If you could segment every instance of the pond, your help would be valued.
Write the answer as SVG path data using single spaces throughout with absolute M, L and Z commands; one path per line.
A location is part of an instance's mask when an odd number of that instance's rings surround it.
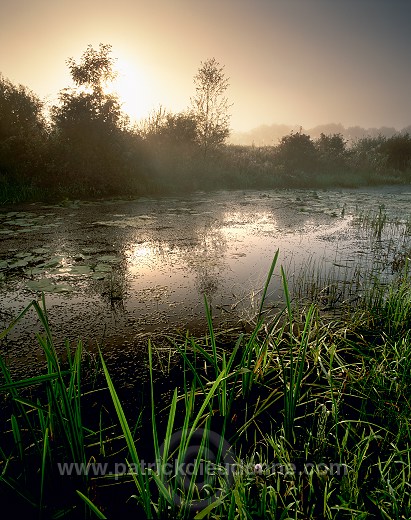
M 279 249 L 279 261 L 269 288 L 267 302 L 283 300 L 279 265 L 283 265 L 293 293 L 307 291 L 311 282 L 327 285 L 331 279 L 351 283 L 354 276 L 360 276 L 360 269 L 371 269 L 390 275 L 396 260 L 408 253 L 411 224 L 411 187 L 398 186 L 379 189 L 336 190 L 319 191 L 299 190 L 196 193 L 191 196 L 169 198 L 80 202 L 66 201 L 58 205 L 33 204 L 0 208 L 0 326 L 2 331 L 32 299 L 38 299 L 44 290 L 52 331 L 57 338 L 82 339 L 92 345 L 102 341 L 114 349 L 133 348 L 144 335 L 187 329 L 200 332 L 206 331 L 204 297 L 206 293 L 216 323 L 236 324 L 251 319 L 258 309 L 262 290 L 275 252 Z M 37 364 L 40 355 L 34 333 L 41 330 L 34 312 L 30 312 L 2 343 L 0 352 L 24 366 Z

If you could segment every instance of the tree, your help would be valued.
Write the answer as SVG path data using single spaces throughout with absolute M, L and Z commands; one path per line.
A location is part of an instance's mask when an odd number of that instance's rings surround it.
M 138 131 L 143 138 L 153 144 L 160 146 L 165 144 L 191 146 L 197 146 L 196 140 L 197 138 L 197 124 L 194 115 L 190 112 L 181 112 L 174 114 L 161 107 L 152 111 L 146 119 L 141 122 Z
M 195 118 L 191 112 L 182 112 L 174 114 L 160 106 L 141 122 L 137 130 L 143 141 L 143 148 L 145 152 L 145 162 L 150 172 L 150 178 L 157 186 L 164 190 L 174 189 L 177 185 L 180 190 L 191 189 L 193 185 L 193 169 L 198 161 L 197 126 Z
M 305 134 L 301 131 L 294 133 L 292 132 L 282 138 L 277 148 L 277 158 L 287 171 L 293 174 L 298 174 L 316 171 L 318 155 L 314 144 L 309 135 Z
M 211 150 L 222 144 L 229 135 L 229 124 L 230 116 L 228 112 L 230 106 L 227 99 L 224 95 L 229 85 L 228 80 L 225 76 L 223 69 L 214 57 L 204 62 L 202 62 L 197 74 L 193 77 L 196 90 L 196 95 L 191 100 L 193 111 L 197 126 L 197 140 L 202 149 L 204 156 Z
M 125 130 L 125 121 L 117 95 L 107 93 L 107 83 L 115 79 L 114 60 L 110 55 L 112 46 L 101 43 L 96 51 L 90 44 L 83 54 L 80 63 L 76 63 L 72 57 L 66 61 L 76 88 L 63 89 L 59 94 L 60 105 L 53 107 L 52 116 L 55 127 L 54 137 L 57 149 L 62 155 L 60 159 L 65 168 L 67 174 L 75 181 L 81 180 L 81 182 L 103 190 L 107 187 L 117 185 L 119 180 L 115 178 L 122 171 L 119 162 L 123 154 L 123 134 Z
M 319 138 L 316 141 L 316 146 L 321 155 L 327 158 L 333 159 L 343 157 L 346 151 L 346 141 L 341 133 L 327 134 L 321 133 Z
M 104 97 L 103 89 L 107 82 L 113 81 L 117 77 L 117 73 L 114 69 L 114 60 L 110 55 L 112 49 L 111 45 L 100 43 L 99 50 L 95 50 L 92 45 L 88 45 L 87 50 L 83 53 L 81 63 L 77 64 L 71 57 L 67 61 L 73 81 L 77 86 L 92 89 L 93 93 L 95 97 Z
M 382 143 L 381 152 L 387 156 L 387 166 L 400 171 L 405 171 L 411 167 L 411 138 L 408 132 L 404 134 L 398 134 L 386 139 L 386 141 Z
M 372 173 L 385 171 L 387 166 L 387 156 L 382 152 L 382 148 L 386 140 L 385 136 L 374 137 L 366 136 L 355 140 L 352 145 L 349 151 L 349 164 L 352 169 L 360 173 Z
M 346 166 L 346 160 L 347 154 L 346 145 L 346 141 L 341 133 L 336 133 L 327 135 L 323 133 L 321 133 L 319 138 L 316 140 L 315 145 L 319 153 L 319 159 L 323 169 L 328 172 L 331 170 L 343 170 Z
M 41 170 L 41 156 L 44 150 L 47 135 L 46 126 L 42 112 L 43 105 L 37 96 L 22 85 L 16 86 L 7 79 L 0 75 L 0 174 L 11 180 L 16 180 L 16 177 L 29 177 L 33 179 Z
M 109 82 L 114 80 L 117 74 L 114 69 L 114 60 L 110 55 L 112 46 L 100 43 L 98 52 L 90 44 L 83 55 L 80 64 L 76 63 L 73 58 L 69 58 L 67 62 L 73 81 L 76 85 L 76 89 L 65 89 L 60 92 L 60 106 L 53 109 L 54 122 L 59 125 L 60 129 L 68 129 L 74 124 L 98 123 L 106 125 L 106 130 L 117 128 L 122 118 L 121 110 L 118 96 L 106 93 L 105 88 Z

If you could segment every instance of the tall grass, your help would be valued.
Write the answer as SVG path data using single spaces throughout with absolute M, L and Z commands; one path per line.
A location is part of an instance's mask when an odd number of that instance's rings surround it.
M 25 488 L 31 488 L 30 479 L 34 478 L 31 470 L 32 460 L 32 452 L 36 453 L 40 461 L 39 473 L 40 477 L 39 494 L 36 499 L 40 512 L 44 508 L 45 486 L 49 468 L 55 455 L 51 447 L 57 439 L 69 460 L 81 463 L 86 463 L 81 401 L 81 372 L 82 342 L 78 343 L 73 357 L 68 350 L 69 370 L 62 370 L 60 361 L 55 348 L 48 320 L 44 296 L 40 303 L 33 301 L 27 306 L 5 331 L 0 334 L 0 339 L 4 338 L 32 307 L 35 311 L 44 329 L 44 335 L 37 334 L 37 339 L 43 351 L 47 364 L 47 373 L 30 378 L 13 381 L 9 369 L 0 355 L 0 368 L 4 382 L 0 387 L 0 393 L 6 393 L 10 396 L 12 413 L 10 425 L 15 445 L 7 457 L 11 467 L 11 461 L 19 460 L 22 481 L 16 480 L 13 474 L 3 470 L 1 480 L 32 504 L 33 499 L 26 495 Z M 41 389 L 42 394 L 32 401 L 28 391 L 34 388 Z

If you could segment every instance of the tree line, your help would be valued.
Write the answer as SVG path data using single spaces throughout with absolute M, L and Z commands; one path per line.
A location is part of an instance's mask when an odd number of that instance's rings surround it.
M 226 95 L 229 85 L 224 69 L 214 57 L 202 62 L 194 79 L 195 92 L 186 111 L 173 113 L 161 107 L 137 125 L 131 125 L 116 94 L 109 93 L 105 86 L 115 78 L 115 60 L 111 57 L 111 45 L 101 44 L 96 50 L 90 44 L 78 63 L 72 58 L 66 60 L 74 85 L 60 91 L 58 101 L 48 113 L 43 102 L 28 88 L 14 84 L 0 74 L 0 202 L 9 202 L 39 198 L 86 197 L 163 194 L 186 191 L 235 188 L 308 187 L 339 185 L 348 186 L 364 183 L 409 182 L 411 166 L 411 139 L 409 134 L 398 134 L 391 137 L 366 137 L 349 144 L 340 133 L 323 135 L 315 140 L 300 130 L 282 137 L 277 145 L 261 147 L 227 145 L 230 129 L 230 104 Z

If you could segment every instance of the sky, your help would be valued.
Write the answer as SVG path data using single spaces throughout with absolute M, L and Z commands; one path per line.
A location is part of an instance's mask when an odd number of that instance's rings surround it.
M 185 111 L 195 93 L 193 78 L 202 62 L 213 57 L 222 65 L 229 82 L 227 97 L 231 104 L 231 128 L 236 131 L 246 131 L 263 124 L 289 124 L 310 128 L 320 124 L 340 123 L 347 127 L 357 125 L 365 127 L 393 126 L 400 129 L 411 124 L 411 0 L 97 0 L 0 0 L 0 73 L 15 84 L 23 84 L 49 103 L 56 102 L 59 90 L 73 86 L 66 61 L 70 57 L 78 62 L 88 45 L 110 44 L 119 72 L 116 88 L 123 103 L 123 110 L 138 121 L 160 106 L 173 112 Z

